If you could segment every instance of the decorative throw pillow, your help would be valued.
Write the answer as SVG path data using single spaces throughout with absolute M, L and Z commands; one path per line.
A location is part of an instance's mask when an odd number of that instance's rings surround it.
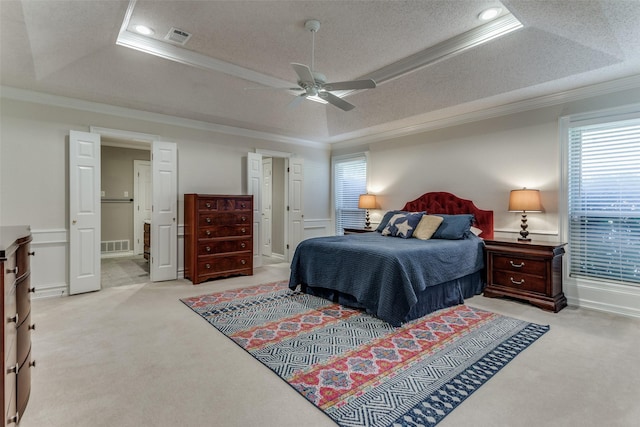
M 398 213 L 392 216 L 384 230 L 382 231 L 381 235 L 388 235 L 393 237 L 410 238 L 412 235 L 414 230 L 420 221 L 420 220 L 424 214 L 423 212 L 418 212 L 416 213 Z
M 395 210 L 393 210 L 385 213 L 377 228 L 376 229 L 377 232 L 381 232 L 385 229 L 389 222 L 389 221 L 393 215 L 400 213 L 409 213 L 407 212 Z
M 413 233 L 413 237 L 423 240 L 429 240 L 435 232 L 443 221 L 443 217 L 434 215 L 423 215 L 421 219 Z
M 435 239 L 448 239 L 452 240 L 463 239 L 469 231 L 474 218 L 473 214 L 448 215 L 443 214 L 438 216 L 443 217 L 443 221 L 438 228 L 432 237 Z
M 472 226 L 471 225 L 470 230 L 474 235 L 478 236 L 484 231 L 476 227 Z

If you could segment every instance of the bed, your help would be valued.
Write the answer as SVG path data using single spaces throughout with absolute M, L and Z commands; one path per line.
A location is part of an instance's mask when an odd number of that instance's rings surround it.
M 397 326 L 436 310 L 464 303 L 464 299 L 482 292 L 485 284 L 483 245 L 483 238 L 493 239 L 493 212 L 479 209 L 471 202 L 446 192 L 429 192 L 408 203 L 399 211 L 388 212 L 378 230 L 370 233 L 311 238 L 299 243 L 292 260 L 289 287 L 293 289 L 299 288 L 302 292 L 328 299 L 346 306 L 360 308 L 392 325 Z M 403 219 L 401 215 L 411 216 L 407 212 L 418 213 L 416 217 L 421 217 L 423 212 L 432 217 L 442 213 L 445 220 L 435 233 L 435 237 L 448 221 L 470 218 L 472 232 L 465 232 L 461 238 L 406 238 L 396 229 L 399 235 L 388 235 L 390 226 L 384 226 L 384 220 Z

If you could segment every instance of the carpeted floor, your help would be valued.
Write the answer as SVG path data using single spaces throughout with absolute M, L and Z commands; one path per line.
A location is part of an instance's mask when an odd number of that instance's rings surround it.
M 127 285 L 138 284 L 149 282 L 149 262 L 141 255 L 135 255 L 137 256 L 122 257 L 102 258 L 101 263 L 101 285 L 102 289 Z
M 289 290 L 286 281 L 183 299 L 184 303 L 288 383 L 342 427 L 434 426 L 514 358 L 549 330 L 549 326 L 543 326 L 462 305 L 440 310 L 397 328 L 360 310 L 348 308 L 320 298 Z

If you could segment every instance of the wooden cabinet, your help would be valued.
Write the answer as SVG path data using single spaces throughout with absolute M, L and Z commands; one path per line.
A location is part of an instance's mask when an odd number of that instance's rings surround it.
M 35 325 L 31 323 L 31 311 L 30 296 L 34 289 L 30 285 L 30 257 L 36 253 L 30 251 L 31 234 L 28 226 L 16 226 L 14 227 L 0 227 L 0 255 L 2 294 L 2 318 L 4 322 L 2 342 L 2 368 L 4 385 L 1 391 L 4 411 L 4 425 L 18 424 L 21 416 L 25 411 L 30 395 L 30 369 L 35 366 L 35 362 L 32 358 L 30 333 L 35 329 Z
M 253 196 L 241 195 L 219 195 L 185 194 L 184 209 L 185 243 L 184 247 L 185 269 L 185 277 L 191 280 L 195 284 L 211 279 L 236 275 L 253 275 Z
M 143 245 L 143 255 L 146 260 L 150 260 L 150 236 L 151 232 L 150 227 L 150 222 L 146 221 L 144 223 Z
M 520 242 L 513 240 L 485 240 L 485 246 L 487 265 L 487 285 L 484 291 L 484 297 L 498 297 L 505 296 L 525 300 L 541 308 L 556 312 L 567 306 L 567 301 L 562 288 L 562 257 L 564 253 L 564 243 L 530 242 Z

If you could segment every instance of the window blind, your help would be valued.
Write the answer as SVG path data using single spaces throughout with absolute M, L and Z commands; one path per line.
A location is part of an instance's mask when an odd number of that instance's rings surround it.
M 366 193 L 367 171 L 367 160 L 365 155 L 334 159 L 334 198 L 336 235 L 342 235 L 344 227 L 359 228 L 365 227 L 365 211 L 358 208 L 358 202 L 360 194 Z
M 570 275 L 625 283 L 640 287 L 640 117 L 634 119 L 569 127 L 568 188 L 569 248 L 570 258 Z

